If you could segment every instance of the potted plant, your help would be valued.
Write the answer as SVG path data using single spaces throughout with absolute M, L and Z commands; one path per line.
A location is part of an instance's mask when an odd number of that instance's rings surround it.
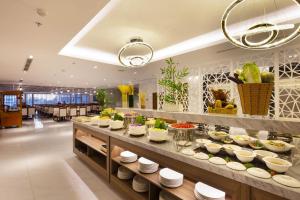
M 261 72 L 258 66 L 254 63 L 245 63 L 242 69 L 237 69 L 233 77 L 229 77 L 229 79 L 237 83 L 243 113 L 251 115 L 267 115 L 268 113 L 269 105 L 272 93 L 274 86 L 274 73 L 270 72 Z
M 178 65 L 178 64 L 174 62 L 172 58 L 170 58 L 166 60 L 167 67 L 161 68 L 161 71 L 162 77 L 158 82 L 158 84 L 163 87 L 164 91 L 164 99 L 163 110 L 173 112 L 183 111 L 183 107 L 182 102 L 179 102 L 178 99 L 183 96 L 185 89 L 186 85 L 183 81 L 189 73 L 187 66 L 180 70 L 177 69 Z
M 104 89 L 98 89 L 96 93 L 96 99 L 98 102 L 100 107 L 100 111 L 104 110 L 107 106 L 107 105 L 109 102 L 107 91 Z

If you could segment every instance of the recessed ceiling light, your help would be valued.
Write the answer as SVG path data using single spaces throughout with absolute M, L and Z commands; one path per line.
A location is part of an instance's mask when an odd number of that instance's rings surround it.
M 71 90 L 67 90 L 68 94 L 70 91 Z
M 98 66 L 95 65 L 93 68 L 96 69 L 98 69 Z
M 30 54 L 29 59 L 33 59 L 33 56 L 31 55 Z
M 74 78 L 74 75 L 72 74 L 71 73 L 70 78 Z
M 135 72 L 134 70 L 134 74 L 137 74 L 136 70 Z
M 104 81 L 106 81 L 106 78 L 104 78 Z

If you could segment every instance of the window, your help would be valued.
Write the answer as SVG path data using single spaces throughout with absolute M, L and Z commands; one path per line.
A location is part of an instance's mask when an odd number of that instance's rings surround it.
M 18 109 L 17 96 L 15 95 L 4 95 L 4 104 L 5 110 L 12 111 L 17 111 Z
M 82 104 L 86 104 L 89 103 L 89 95 L 82 95 Z
M 33 101 L 32 96 L 32 94 L 30 93 L 26 94 L 25 95 L 25 101 L 26 105 L 32 106 L 33 104 L 32 99 Z

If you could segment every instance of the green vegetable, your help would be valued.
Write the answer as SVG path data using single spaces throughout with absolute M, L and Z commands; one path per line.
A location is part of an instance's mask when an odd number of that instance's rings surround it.
M 261 76 L 262 83 L 273 83 L 274 81 L 274 73 L 270 72 L 263 72 L 262 71 Z
M 243 67 L 242 71 L 239 75 L 239 79 L 243 81 L 245 83 L 261 83 L 261 79 L 260 70 L 258 66 L 254 63 L 246 63 Z
M 140 115 L 141 116 L 136 117 L 135 123 L 137 124 L 144 125 L 145 125 L 145 117 Z
M 245 163 L 244 165 L 247 169 L 249 168 L 256 167 L 251 163 Z
M 160 119 L 156 119 L 155 123 L 154 128 L 162 129 L 166 130 L 167 129 L 167 125 L 166 125 L 165 121 L 164 121 Z
M 211 158 L 215 156 L 212 154 L 208 154 L 209 158 Z
M 227 156 L 223 159 L 227 162 L 230 162 L 231 160 L 231 158 Z
M 114 121 L 120 120 L 118 121 L 123 121 L 124 119 L 122 116 L 117 113 L 116 113 L 113 118 Z

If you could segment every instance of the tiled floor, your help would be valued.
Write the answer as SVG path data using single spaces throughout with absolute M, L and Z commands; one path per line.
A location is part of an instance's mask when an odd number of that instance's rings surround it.
M 72 124 L 69 122 L 62 122 L 58 123 L 51 120 L 30 120 L 24 122 L 23 128 L 0 129 L 0 200 L 95 200 L 121 200 L 120 196 L 101 178 L 94 173 L 72 153 Z

